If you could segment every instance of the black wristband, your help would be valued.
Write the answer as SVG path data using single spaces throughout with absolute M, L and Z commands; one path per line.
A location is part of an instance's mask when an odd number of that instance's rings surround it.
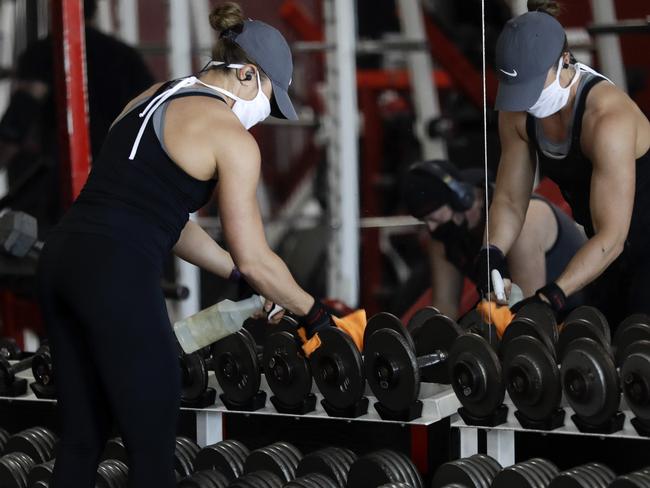
M 490 287 L 491 271 L 496 269 L 500 274 L 503 279 L 509 279 L 510 276 L 505 255 L 497 246 L 492 245 L 482 247 L 478 254 L 475 262 L 473 279 L 476 284 L 480 296 L 486 296 Z
M 331 326 L 332 324 L 330 315 L 323 303 L 319 300 L 315 300 L 315 301 L 308 313 L 302 319 L 304 323 L 305 331 L 308 338 L 310 338 L 318 331 L 325 327 Z
M 547 299 L 551 307 L 556 314 L 562 311 L 566 303 L 567 297 L 563 290 L 554 282 L 552 282 L 537 290 L 535 294 L 539 296 L 540 295 Z

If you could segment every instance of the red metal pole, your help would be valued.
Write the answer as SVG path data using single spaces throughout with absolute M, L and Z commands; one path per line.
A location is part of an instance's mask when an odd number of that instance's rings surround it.
M 51 0 L 52 28 L 55 93 L 57 108 L 57 122 L 59 149 L 61 168 L 62 197 L 64 206 L 69 206 L 79 193 L 87 178 L 90 164 L 90 147 L 88 123 L 85 44 L 85 26 L 82 0 Z

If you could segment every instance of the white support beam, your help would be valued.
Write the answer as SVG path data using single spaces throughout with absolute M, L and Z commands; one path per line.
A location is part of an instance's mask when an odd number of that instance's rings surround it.
M 191 44 L 190 11 L 189 3 L 185 0 L 169 0 L 169 70 L 171 78 L 178 78 L 190 75 L 192 71 L 192 55 Z M 178 302 L 175 311 L 176 318 L 182 318 L 190 316 L 200 310 L 200 292 L 201 288 L 199 268 L 183 260 L 176 258 L 177 279 L 179 283 L 188 287 L 190 292 L 189 297 Z M 194 218 L 193 214 L 190 218 Z
M 353 307 L 357 305 L 359 296 L 359 202 L 358 157 L 358 111 L 356 77 L 356 17 L 355 2 L 348 0 L 325 0 L 325 27 L 327 42 L 334 43 L 335 49 L 327 51 L 327 80 L 329 89 L 327 95 L 327 123 L 331 136 L 328 146 L 328 182 L 331 237 L 328 255 L 328 296 L 342 300 Z
M 595 37 L 595 43 L 598 55 L 600 71 L 609 78 L 621 89 L 627 91 L 627 86 L 626 75 L 624 66 L 619 38 L 617 34 L 601 34 Z M 608 24 L 615 23 L 617 19 L 614 2 L 613 0 L 592 0 L 593 21 L 597 24 Z
M 98 0 L 97 5 L 97 9 L 96 16 L 95 20 L 97 28 L 101 31 L 107 34 L 113 34 L 115 30 L 113 17 L 112 13 L 111 2 L 108 0 Z
M 118 8 L 117 14 L 119 22 L 119 37 L 126 43 L 135 46 L 139 44 L 139 17 L 138 0 L 118 0 L 117 8 Z
M 441 113 L 437 90 L 431 78 L 433 66 L 429 49 L 423 49 L 406 53 L 410 75 L 410 80 L 413 90 L 413 105 L 416 116 L 415 129 L 416 134 L 422 146 L 423 158 L 428 159 L 447 159 L 447 154 L 446 146 L 442 138 L 431 138 L 428 132 L 428 125 L 430 121 L 439 117 Z M 424 24 L 422 7 L 419 0 L 398 0 L 401 29 L 404 39 L 415 42 L 420 42 L 426 45 L 428 41 Z
M 201 54 L 203 60 L 203 55 L 210 56 L 211 49 L 214 41 L 214 31 L 209 24 L 208 19 L 210 11 L 210 6 L 208 0 L 191 0 L 190 5 L 192 24 L 193 43 Z

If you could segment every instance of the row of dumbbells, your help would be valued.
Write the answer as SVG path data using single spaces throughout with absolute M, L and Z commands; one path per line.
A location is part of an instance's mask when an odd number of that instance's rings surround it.
M 535 458 L 504 468 L 494 459 L 486 455 L 479 454 L 446 463 L 438 468 L 433 478 L 431 488 L 595 488 L 650 488 L 650 468 L 617 477 L 611 469 L 601 463 L 590 463 L 560 472 L 556 465 L 550 461 L 542 458 Z
M 367 413 L 368 402 L 364 395 L 367 383 L 377 400 L 375 408 L 382 418 L 407 421 L 418 417 L 422 410 L 419 394 L 421 382 L 451 384 L 462 405 L 461 414 L 468 423 L 501 423 L 506 421 L 507 409 L 503 404 L 506 389 L 517 409 L 516 415 L 523 427 L 547 430 L 563 426 L 562 392 L 575 413 L 574 422 L 581 430 L 608 433 L 622 429 L 623 416 L 618 412 L 622 388 L 629 407 L 637 417 L 632 421 L 641 435 L 648 435 L 650 419 L 650 318 L 642 315 L 631 316 L 619 325 L 612 341 L 607 319 L 594 307 L 581 307 L 572 312 L 560 327 L 546 308 L 533 304 L 521 308 L 499 341 L 494 327 L 483 323 L 477 313 L 469 314 L 457 323 L 429 306 L 415 314 L 406 327 L 392 314 L 380 313 L 372 317 L 365 328 L 363 354 L 347 334 L 335 327 L 320 332 L 321 345 L 309 358 L 305 358 L 294 324 L 286 320 L 270 332 L 262 350 L 245 329 L 216 343 L 204 357 L 193 357 L 194 366 L 183 370 L 201 371 L 201 381 L 190 381 L 185 384 L 199 387 L 193 391 L 203 391 L 207 383 L 207 369 L 213 368 L 223 393 L 220 398 L 229 409 L 254 410 L 265 405 L 264 393 L 259 391 L 262 371 L 273 394 L 271 400 L 277 410 L 284 413 L 303 414 L 315 408 L 315 398 L 312 392 L 312 377 L 323 396 L 323 408 L 332 416 L 355 417 Z
M 630 316 L 619 325 L 613 338 L 606 318 L 594 307 L 581 307 L 572 312 L 561 325 L 557 325 L 553 316 L 544 306 L 528 305 L 520 310 L 504 332 L 500 342 L 492 344 L 476 335 L 462 338 L 458 342 L 464 344 L 463 352 L 458 355 L 456 343 L 450 354 L 454 357 L 451 371 L 453 387 L 463 406 L 461 413 L 468 422 L 490 420 L 492 424 L 504 423 L 507 411 L 503 404 L 505 390 L 517 409 L 515 415 L 523 427 L 550 430 L 564 425 L 563 397 L 576 414 L 571 418 L 581 431 L 609 434 L 622 429 L 625 417 L 619 410 L 623 392 L 628 407 L 637 417 L 631 420 L 640 435 L 650 435 L 650 317 L 643 315 Z
M 411 420 L 421 414 L 421 404 L 418 400 L 421 379 L 428 382 L 450 384 L 446 353 L 456 338 L 466 332 L 460 326 L 431 307 L 427 307 L 416 313 L 406 329 L 398 318 L 388 313 L 378 313 L 368 321 L 364 332 L 362 353 L 351 338 L 342 330 L 333 327 L 319 332 L 321 344 L 308 359 L 304 353 L 295 322 L 286 317 L 278 326 L 269 326 L 264 346 L 259 346 L 248 331 L 244 329 L 221 340 L 205 350 L 189 355 L 181 355 L 181 366 L 183 373 L 183 401 L 188 406 L 208 406 L 214 403 L 215 394 L 208 389 L 208 371 L 214 371 L 222 393 L 221 398 L 225 406 L 234 410 L 257 410 L 265 405 L 265 393 L 259 390 L 263 373 L 272 394 L 271 401 L 280 413 L 305 414 L 315 409 L 316 399 L 311 390 L 314 380 L 323 398 L 322 405 L 329 415 L 341 417 L 356 417 L 367 413 L 366 378 L 378 401 L 374 406 L 382 417 L 397 420 Z
M 28 380 L 17 376 L 24 371 L 31 370 L 34 380 L 29 386 L 38 398 L 51 399 L 56 398 L 56 391 L 54 371 L 49 346 L 43 343 L 34 354 L 23 353 L 13 339 L 3 337 L 0 341 L 0 396 L 17 397 L 27 393 Z

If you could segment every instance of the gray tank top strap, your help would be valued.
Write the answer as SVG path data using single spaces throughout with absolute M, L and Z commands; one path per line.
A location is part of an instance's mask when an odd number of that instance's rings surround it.
M 193 95 L 207 95 L 213 98 L 217 97 L 223 99 L 211 89 L 203 86 L 196 87 L 190 87 L 179 90 L 179 92 L 163 103 L 153 115 L 152 120 L 153 127 L 157 138 L 164 152 L 170 157 L 169 153 L 164 142 L 164 128 L 166 112 L 169 105 L 169 102 L 176 98 L 190 94 Z

